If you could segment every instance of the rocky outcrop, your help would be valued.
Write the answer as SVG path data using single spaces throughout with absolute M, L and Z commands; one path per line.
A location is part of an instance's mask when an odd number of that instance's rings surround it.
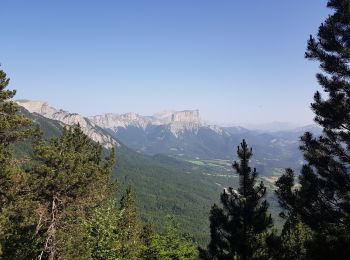
M 214 125 L 206 124 L 200 117 L 199 110 L 169 111 L 165 111 L 149 116 L 144 116 L 134 113 L 119 114 L 111 113 L 88 117 L 84 117 L 75 113 L 70 113 L 64 110 L 51 107 L 47 102 L 37 101 L 20 100 L 16 103 L 33 113 L 37 113 L 47 118 L 59 121 L 66 125 L 72 125 L 79 124 L 87 135 L 95 141 L 100 143 L 106 147 L 112 147 L 118 143 L 108 135 L 104 134 L 100 129 L 106 129 L 118 133 L 118 131 L 132 127 L 144 131 L 155 126 L 161 126 L 176 138 L 178 138 L 186 133 L 198 134 L 199 129 L 208 129 L 220 135 L 224 135 L 228 133 L 224 128 Z
M 50 119 L 59 121 L 65 125 L 71 126 L 79 124 L 85 134 L 95 141 L 101 144 L 107 148 L 111 148 L 118 144 L 117 141 L 110 136 L 104 133 L 104 131 L 97 125 L 92 122 L 87 118 L 75 113 L 70 113 L 61 109 L 59 110 L 50 106 L 47 102 L 38 101 L 34 101 L 20 100 L 21 101 L 16 101 L 16 103 L 32 113 L 36 113 Z
M 198 110 L 186 110 L 184 111 L 167 111 L 158 113 L 152 116 L 142 116 L 135 113 L 119 114 L 107 114 L 89 117 L 90 121 L 99 126 L 106 129 L 110 129 L 117 132 L 122 128 L 133 127 L 145 129 L 150 126 L 158 126 L 163 125 L 167 127 L 173 135 L 177 137 L 186 131 L 198 131 L 199 128 L 206 125 L 201 121 Z
M 120 114 L 122 115 L 110 113 L 108 114 L 100 115 L 89 117 L 89 120 L 95 124 L 103 128 L 106 128 L 111 129 L 115 131 L 120 127 L 124 128 L 129 126 L 133 126 L 141 128 L 145 128 L 147 125 L 151 123 L 151 120 L 146 117 L 141 116 L 135 113 Z
M 184 111 L 181 111 L 175 112 L 172 114 L 171 121 L 174 122 L 189 123 L 196 124 L 200 124 L 201 122 L 199 115 L 199 110 L 188 110 Z

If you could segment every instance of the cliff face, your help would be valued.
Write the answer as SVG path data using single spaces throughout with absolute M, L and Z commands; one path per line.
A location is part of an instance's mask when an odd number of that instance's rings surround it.
M 37 113 L 47 118 L 59 121 L 63 124 L 70 126 L 79 124 L 84 132 L 93 140 L 100 143 L 108 149 L 118 144 L 114 138 L 125 138 L 131 142 L 141 142 L 136 146 L 149 142 L 155 144 L 159 147 L 171 140 L 172 144 L 176 140 L 181 143 L 184 137 L 190 135 L 194 136 L 198 135 L 199 131 L 210 131 L 217 134 L 223 134 L 222 128 L 206 124 L 202 121 L 198 110 L 172 111 L 166 111 L 155 114 L 151 116 L 142 116 L 136 113 L 116 114 L 111 113 L 89 117 L 84 117 L 76 113 L 71 113 L 61 109 L 57 109 L 51 106 L 46 102 L 21 100 L 16 103 L 32 113 Z M 114 133 L 112 136 L 108 133 Z
M 79 124 L 87 135 L 95 141 L 109 148 L 118 144 L 116 140 L 137 151 L 149 154 L 164 154 L 184 158 L 221 159 L 230 159 L 232 155 L 232 150 L 243 138 L 248 140 L 257 152 L 256 158 L 262 165 L 275 165 L 265 169 L 273 171 L 273 167 L 287 166 L 291 161 L 296 162 L 301 161 L 298 151 L 298 140 L 304 129 L 293 131 L 267 134 L 248 130 L 241 127 L 225 127 L 208 124 L 201 119 L 198 110 L 172 111 L 166 111 L 149 116 L 143 116 L 135 113 L 98 115 L 87 118 L 75 113 L 70 113 L 66 111 L 53 108 L 45 102 L 35 101 L 18 101 L 17 103 L 32 113 L 37 113 L 50 119 L 56 120 L 65 125 L 72 125 Z M 275 154 L 280 155 L 277 160 Z
M 47 102 L 37 101 L 16 101 L 16 103 L 32 113 L 36 113 L 41 115 L 47 118 L 59 121 L 65 125 L 71 126 L 79 124 L 82 128 L 83 132 L 93 140 L 103 145 L 104 147 L 109 148 L 113 147 L 118 144 L 113 138 L 108 135 L 104 134 L 102 129 L 98 128 L 100 127 L 89 120 L 89 119 L 75 113 L 70 113 L 66 111 L 56 109 L 50 106 Z
M 112 130 L 118 132 L 121 128 L 134 127 L 139 128 L 144 130 L 148 127 L 155 126 L 163 126 L 170 131 L 170 133 L 176 137 L 178 137 L 186 131 L 197 132 L 200 127 L 207 127 L 200 118 L 199 111 L 197 110 L 173 111 L 168 111 L 159 113 L 152 116 L 142 116 L 135 113 L 117 114 L 110 113 L 108 114 L 93 116 L 87 118 L 75 113 L 70 113 L 64 110 L 51 107 L 47 102 L 37 101 L 15 101 L 21 106 L 33 113 L 37 113 L 45 117 L 62 122 L 62 123 L 70 126 L 79 124 L 85 133 L 95 141 L 100 143 L 107 147 L 111 147 L 116 144 L 116 142 L 96 129 L 96 127 Z
M 164 125 L 174 136 L 178 137 L 182 133 L 186 131 L 198 131 L 198 127 L 204 126 L 200 118 L 198 110 L 188 110 L 184 111 L 169 111 L 158 113 L 152 116 L 142 116 L 135 113 L 119 114 L 107 114 L 89 117 L 92 122 L 100 127 L 110 129 L 117 132 L 122 128 L 132 127 L 141 128 L 144 130 L 148 127 L 155 126 L 160 126 Z
M 175 112 L 172 114 L 171 121 L 174 122 L 191 123 L 196 124 L 200 124 L 201 122 L 199 115 L 199 110 L 188 110 L 184 111 L 181 111 Z
M 151 121 L 145 117 L 143 117 L 135 113 L 129 113 L 120 115 L 118 114 L 109 113 L 109 114 L 100 115 L 89 117 L 89 120 L 95 124 L 103 128 L 106 128 L 111 129 L 115 131 L 120 127 L 124 128 L 129 126 L 133 126 L 141 128 L 145 128 L 147 125 L 151 123 Z

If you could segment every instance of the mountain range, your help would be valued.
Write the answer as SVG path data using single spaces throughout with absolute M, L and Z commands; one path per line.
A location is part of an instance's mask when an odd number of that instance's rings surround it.
M 209 124 L 201 118 L 198 110 L 176 111 L 169 111 L 158 113 L 152 116 L 142 116 L 134 113 L 120 114 L 109 114 L 87 117 L 50 106 L 47 102 L 22 100 L 15 101 L 22 107 L 22 113 L 42 127 L 45 137 L 50 138 L 60 134 L 62 127 L 79 124 L 84 132 L 95 141 L 100 143 L 107 149 L 116 146 L 117 156 L 117 164 L 114 171 L 114 176 L 118 181 L 122 188 L 129 184 L 133 185 L 142 219 L 150 222 L 161 228 L 161 221 L 165 215 L 172 213 L 183 228 L 183 232 L 189 231 L 199 243 L 206 244 L 208 237 L 208 216 L 211 205 L 218 201 L 220 192 L 226 187 L 237 185 L 238 176 L 233 173 L 231 166 L 232 161 L 236 159 L 235 154 L 237 145 L 244 137 L 253 148 L 254 156 L 251 165 L 257 168 L 269 189 L 268 197 L 273 214 L 277 220 L 279 210 L 272 191 L 274 181 L 287 166 L 298 170 L 302 163 L 302 156 L 298 148 L 299 144 L 298 139 L 306 130 L 319 134 L 321 130 L 313 125 L 287 131 L 267 132 L 256 131 L 237 126 L 233 127 L 226 127 Z
M 211 205 L 216 201 L 224 185 L 232 185 L 233 178 L 228 179 L 223 176 L 212 176 L 213 169 L 206 166 L 197 165 L 192 163 L 162 155 L 158 155 L 152 156 L 139 153 L 127 147 L 118 140 L 111 136 L 104 130 L 100 128 L 89 127 L 94 125 L 88 124 L 90 132 L 87 128 L 82 128 L 84 132 L 94 134 L 90 137 L 106 138 L 116 144 L 116 163 L 113 173 L 113 178 L 116 179 L 119 185 L 117 197 L 130 184 L 134 191 L 141 218 L 146 222 L 151 223 L 158 231 L 162 231 L 162 224 L 166 215 L 171 214 L 180 225 L 180 231 L 185 233 L 189 232 L 197 242 L 204 245 L 208 239 L 208 216 Z M 60 121 L 43 116 L 36 112 L 31 112 L 22 107 L 20 111 L 23 115 L 32 120 L 34 124 L 39 125 L 45 139 L 54 138 L 60 135 L 63 127 L 68 125 Z M 26 142 L 18 144 L 14 147 L 14 151 L 19 157 L 26 156 L 31 153 L 30 143 Z M 71 116 L 76 119 L 79 118 L 76 114 L 68 114 L 63 117 L 58 117 L 67 122 L 72 124 Z M 104 144 L 104 154 L 107 153 L 111 143 Z
M 201 118 L 198 110 L 172 111 L 166 111 L 150 116 L 144 116 L 133 113 L 120 114 L 112 113 L 87 117 L 51 107 L 48 103 L 39 101 L 18 100 L 17 103 L 32 113 L 37 113 L 47 118 L 59 121 L 67 125 L 80 124 L 85 133 L 93 139 L 108 148 L 118 144 L 117 140 L 135 151 L 150 155 L 162 154 L 189 161 L 198 160 L 231 160 L 235 158 L 235 148 L 243 138 L 253 147 L 254 155 L 253 162 L 264 176 L 272 175 L 275 169 L 289 167 L 297 169 L 301 166 L 303 159 L 299 149 L 299 137 L 306 131 L 310 131 L 316 134 L 321 134 L 321 129 L 314 125 L 284 131 L 272 132 L 264 132 L 253 130 L 238 126 L 230 127 L 209 124 Z

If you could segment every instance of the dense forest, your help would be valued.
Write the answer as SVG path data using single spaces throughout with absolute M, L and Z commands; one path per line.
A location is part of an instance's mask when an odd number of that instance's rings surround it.
M 249 145 L 249 140 L 243 140 L 237 147 L 237 160 L 232 165 L 232 170 L 238 181 L 235 187 L 227 186 L 219 196 L 220 202 L 212 206 L 208 217 L 210 226 L 199 223 L 202 229 L 210 232 L 210 239 L 206 246 L 193 239 L 193 234 L 180 231 L 193 228 L 180 227 L 174 216 L 169 215 L 155 222 L 149 221 L 150 215 L 140 213 L 135 201 L 135 192 L 144 192 L 141 187 L 125 186 L 120 183 L 128 183 L 126 174 L 121 180 L 113 173 L 115 169 L 126 172 L 132 168 L 115 167 L 119 149 L 127 149 L 122 147 L 107 150 L 84 134 L 79 125 L 71 127 L 56 125 L 41 124 L 39 119 L 25 113 L 13 100 L 17 91 L 8 89 L 10 81 L 5 72 L 0 69 L 0 259 L 199 259 L 349 259 L 350 251 L 350 176 L 349 172 L 350 154 L 350 0 L 328 0 L 328 7 L 334 11 L 319 28 L 317 36 L 309 36 L 305 58 L 319 62 L 321 72 L 315 75 L 322 90 L 315 93 L 311 107 L 315 115 L 315 122 L 323 129 L 321 137 L 307 132 L 300 138 L 300 149 L 304 156 L 304 164 L 299 173 L 288 167 L 276 182 L 275 192 L 281 211 L 279 215 L 284 227 L 279 228 L 271 213 L 271 208 L 267 199 L 267 189 L 256 168 L 250 166 L 254 151 Z M 140 156 L 134 174 L 143 166 L 152 173 L 152 167 L 148 168 L 146 157 Z M 178 170 L 177 161 L 164 157 L 159 160 L 167 160 L 167 165 L 172 164 L 174 172 Z M 167 189 L 171 193 L 171 186 L 161 187 L 160 181 L 153 189 Z M 154 216 L 163 209 L 154 207 Z M 182 203 L 186 200 L 186 194 L 180 194 Z M 181 223 L 192 224 L 195 219 Z M 146 176 L 140 176 L 146 185 Z M 173 211 L 180 210 L 172 205 Z M 43 125 L 52 130 L 43 129 Z

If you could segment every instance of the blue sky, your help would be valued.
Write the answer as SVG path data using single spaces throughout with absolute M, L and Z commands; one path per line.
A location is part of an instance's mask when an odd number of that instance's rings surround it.
M 318 64 L 304 59 L 306 42 L 310 34 L 315 34 L 320 24 L 331 11 L 325 7 L 326 1 L 230 0 L 157 0 L 91 1 L 87 0 L 33 1 L 2 0 L 1 7 L 0 63 L 11 78 L 11 87 L 18 90 L 17 98 L 49 101 L 54 106 L 85 115 L 91 115 L 109 112 L 123 113 L 133 111 L 147 116 L 162 110 L 199 109 L 203 118 L 217 122 L 230 122 L 238 124 L 277 121 L 287 121 L 302 125 L 312 122 L 313 115 L 309 108 L 313 94 L 318 87 L 314 75 L 318 69 Z

